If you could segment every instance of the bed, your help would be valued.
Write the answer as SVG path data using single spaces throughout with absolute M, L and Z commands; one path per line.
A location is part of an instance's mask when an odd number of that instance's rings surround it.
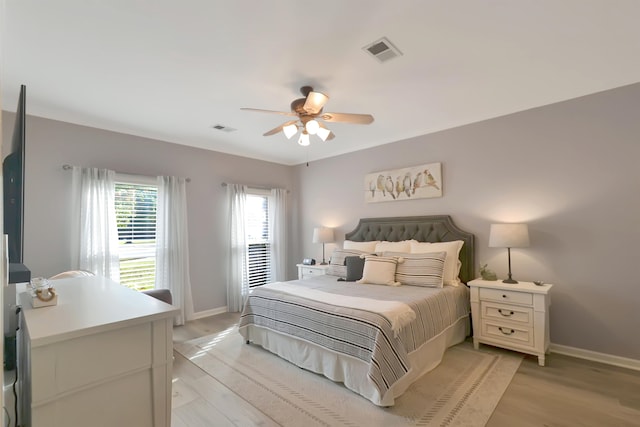
M 463 341 L 469 333 L 469 292 L 465 283 L 473 278 L 474 258 L 474 236 L 458 228 L 448 215 L 361 219 L 356 229 L 345 235 L 345 247 L 334 251 L 327 275 L 267 285 L 253 289 L 241 313 L 239 331 L 248 343 L 253 343 L 301 367 L 340 383 L 379 406 L 392 406 L 396 398 L 403 394 L 413 382 L 439 364 L 447 348 Z M 455 266 L 455 280 L 443 286 L 441 277 L 439 286 L 415 286 L 404 283 L 400 286 L 386 286 L 345 281 L 344 261 L 366 260 L 362 281 L 372 273 L 374 265 L 382 265 L 383 260 L 393 259 L 396 279 L 407 259 L 403 272 L 410 271 L 411 261 L 424 256 L 437 265 L 444 264 L 439 270 L 446 277 L 448 267 Z M 428 252 L 433 248 L 457 246 L 458 256 L 454 261 L 450 251 L 445 265 L 445 252 Z M 375 257 L 371 253 L 374 246 L 379 249 Z M 411 255 L 414 249 L 422 255 Z M 346 253 L 352 256 L 341 258 Z

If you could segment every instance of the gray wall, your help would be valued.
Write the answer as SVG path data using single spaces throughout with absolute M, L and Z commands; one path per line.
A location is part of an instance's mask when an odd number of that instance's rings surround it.
M 638 199 L 640 144 L 640 83 L 603 93 L 316 162 L 294 168 L 33 117 L 28 120 L 26 224 L 25 261 L 36 275 L 48 276 L 69 267 L 69 199 L 70 173 L 61 169 L 62 164 L 112 168 L 116 171 L 151 175 L 166 174 L 191 177 L 188 189 L 191 271 L 196 313 L 225 306 L 223 195 L 222 181 L 291 188 L 289 277 L 295 277 L 295 264 L 305 256 L 322 258 L 321 245 L 310 243 L 314 225 L 336 226 L 338 237 L 354 228 L 360 217 L 450 214 L 458 226 L 476 234 L 477 263 L 487 263 L 504 278 L 507 268 L 506 251 L 487 247 L 489 224 L 496 222 L 526 221 L 530 225 L 531 248 L 513 250 L 512 268 L 516 279 L 529 280 L 542 279 L 555 285 L 552 292 L 551 338 L 554 343 L 640 360 L 637 332 L 640 328 L 640 284 L 633 266 L 639 261 L 637 243 L 640 239 L 640 203 Z M 444 189 L 443 198 L 364 204 L 364 174 L 432 162 L 442 162 Z M 13 114 L 3 113 L 3 134 L 6 148 L 13 124 Z M 327 245 L 328 254 L 337 245 Z
M 358 218 L 367 217 L 449 214 L 458 226 L 475 234 L 477 249 L 476 264 L 487 263 L 503 278 L 507 272 L 507 250 L 487 248 L 489 225 L 496 222 L 525 222 L 529 224 L 531 243 L 529 249 L 512 249 L 512 270 L 516 279 L 527 280 L 541 279 L 552 284 L 551 339 L 553 343 L 640 360 L 640 314 L 640 280 L 634 268 L 640 260 L 640 201 L 638 195 L 640 179 L 640 83 L 602 93 L 316 162 L 296 167 L 300 198 L 300 234 L 303 256 L 321 257 L 321 245 L 311 243 L 312 227 L 319 225 L 336 227 L 339 238 L 356 226 Z M 444 189 L 443 198 L 364 204 L 364 176 L 369 173 L 432 162 L 442 162 Z M 335 244 L 327 247 L 329 254 Z M 338 138 L 330 143 L 339 144 Z
M 24 263 L 32 270 L 33 276 L 47 277 L 70 268 L 70 201 L 71 171 L 62 170 L 63 164 L 91 167 L 109 168 L 118 172 L 152 176 L 171 175 L 192 178 L 187 187 L 190 263 L 190 270 L 195 313 L 226 307 L 225 239 L 227 231 L 224 215 L 226 190 L 221 186 L 221 182 L 234 182 L 254 185 L 292 188 L 293 169 L 286 166 L 235 156 L 50 120 L 29 116 L 27 120 Z M 8 153 L 15 114 L 3 111 L 3 153 Z M 290 222 L 296 221 L 291 215 L 297 203 L 291 193 L 289 199 Z M 290 276 L 295 277 L 295 266 L 292 262 Z

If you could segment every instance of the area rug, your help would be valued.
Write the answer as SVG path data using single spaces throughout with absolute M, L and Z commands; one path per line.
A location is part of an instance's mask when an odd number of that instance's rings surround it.
M 483 346 L 480 350 L 474 350 L 471 343 L 465 342 L 448 349 L 441 364 L 416 382 L 389 408 L 378 407 L 338 383 L 333 382 L 320 375 L 303 370 L 255 345 L 246 345 L 235 326 L 218 334 L 175 344 L 175 350 L 266 415 L 282 426 L 448 426 L 481 427 L 485 425 L 518 368 L 523 357 L 514 353 Z

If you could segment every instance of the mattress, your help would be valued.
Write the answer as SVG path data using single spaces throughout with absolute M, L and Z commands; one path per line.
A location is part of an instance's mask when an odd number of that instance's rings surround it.
M 338 281 L 336 277 L 326 275 L 288 282 L 301 288 L 301 294 L 312 294 L 311 290 L 335 296 L 338 302 L 331 305 L 324 300 L 316 300 L 280 290 L 268 285 L 253 289 L 241 315 L 239 329 L 244 338 L 262 346 L 300 366 L 322 374 L 335 381 L 343 382 L 347 387 L 367 398 L 377 405 L 388 406 L 417 378 L 438 364 L 446 348 L 463 340 L 468 329 L 469 301 L 468 287 L 464 286 L 437 288 L 410 286 L 391 287 Z M 410 308 L 415 314 L 415 318 L 398 328 L 384 314 L 340 303 L 341 298 L 345 301 L 356 299 L 375 301 L 394 301 Z

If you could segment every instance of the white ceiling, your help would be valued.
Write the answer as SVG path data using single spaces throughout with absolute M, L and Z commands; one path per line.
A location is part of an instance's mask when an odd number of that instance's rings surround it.
M 14 112 L 20 83 L 26 85 L 28 114 L 285 164 L 298 164 L 483 120 L 640 81 L 640 0 L 420 0 L 412 1 L 364 0 L 326 0 L 319 2 L 296 0 L 173 1 L 131 0 L 2 0 L 2 108 Z M 262 134 L 289 119 L 283 116 L 240 111 L 241 107 L 287 111 L 304 84 L 329 95 L 326 112 L 370 113 L 376 118 L 372 125 L 328 124 L 337 137 L 324 143 L 317 139 L 307 149 L 279 134 L 264 138 Z M 361 48 L 386 35 L 404 55 L 382 64 Z M 218 124 L 238 129 L 228 134 L 211 128 Z

